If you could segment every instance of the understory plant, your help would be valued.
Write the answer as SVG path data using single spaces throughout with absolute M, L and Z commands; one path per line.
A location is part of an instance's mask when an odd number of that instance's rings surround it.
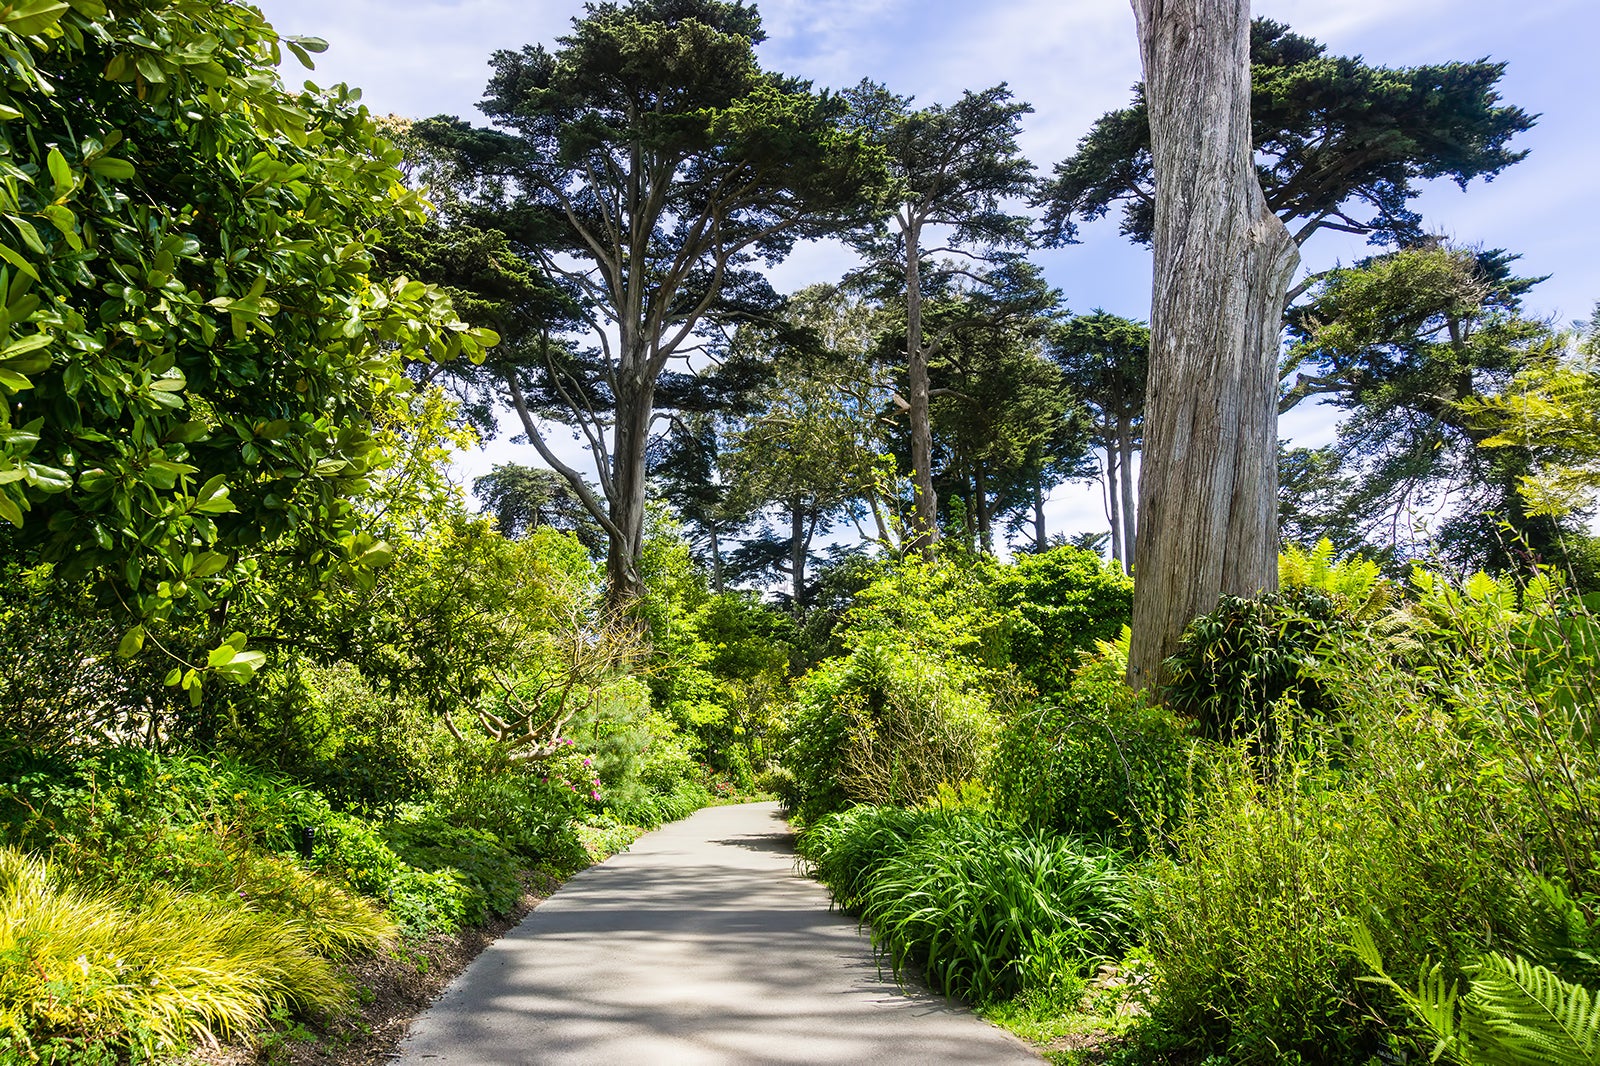
M 936 990 L 980 1004 L 1008 999 L 1025 992 L 1046 991 L 1063 971 L 1075 973 L 1098 961 L 1119 956 L 1130 941 L 1132 926 L 1128 878 L 1115 854 L 1060 837 L 1009 828 L 984 812 L 965 809 L 907 811 L 890 807 L 859 806 L 823 819 L 807 831 L 801 850 L 841 904 L 856 913 L 871 929 L 874 945 L 889 957 L 898 976 L 915 967 Z
M 1406 605 L 1368 625 L 1325 637 L 1251 734 L 1235 732 L 1228 743 L 1211 746 L 1172 855 L 1153 858 L 1141 909 L 1160 981 L 1157 1016 L 1165 1030 L 1236 1061 L 1364 1063 L 1373 1055 L 1442 1054 L 1465 1061 L 1576 1062 L 1567 1052 L 1511 1056 L 1484 1034 L 1544 1010 L 1558 1027 L 1582 1034 L 1600 977 L 1595 922 L 1600 831 L 1600 755 L 1595 744 L 1595 622 L 1586 605 L 1541 576 L 1520 584 L 1479 575 L 1461 584 L 1419 572 Z M 1304 695 L 1315 691 L 1319 713 L 1307 716 Z M 1454 1030 L 1434 1024 L 1454 1009 Z
M 25 1056 L 34 1043 L 58 1035 L 86 1036 L 145 1054 L 249 1032 L 261 1025 L 276 1008 L 291 1007 L 315 1013 L 336 1010 L 342 1002 L 342 985 L 301 920 L 251 908 L 248 902 L 179 892 L 146 893 L 134 904 L 112 893 L 65 886 L 48 864 L 10 847 L 0 847 L 0 1039 Z
M 1128 688 L 1123 678 L 1126 644 L 1105 643 L 1100 654 L 1078 670 L 1072 681 L 1056 694 L 1041 697 L 1035 706 L 1016 711 L 1006 723 L 985 774 L 997 811 L 1008 820 L 1037 829 L 1095 838 L 1141 850 L 1159 843 L 1179 814 L 1188 793 L 1194 745 L 1181 721 L 1167 708 Z
M 954 785 L 978 776 L 995 739 L 995 719 L 989 703 L 994 697 L 980 686 L 962 687 L 957 665 L 886 641 L 869 641 L 844 658 L 830 660 L 805 677 L 797 687 L 797 711 L 789 726 L 781 763 L 790 771 L 782 797 L 800 820 L 809 820 L 856 803 L 913 805 L 933 795 L 942 783 Z

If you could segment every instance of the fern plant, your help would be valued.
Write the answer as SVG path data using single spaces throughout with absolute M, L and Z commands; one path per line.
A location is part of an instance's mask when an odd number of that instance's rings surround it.
M 1592 991 L 1522 957 L 1488 952 L 1468 969 L 1467 991 L 1445 975 L 1443 964 L 1425 961 L 1415 988 L 1405 988 L 1388 975 L 1370 931 L 1358 925 L 1352 936 L 1354 952 L 1373 973 L 1362 980 L 1390 989 L 1435 1039 L 1430 1061 L 1450 1060 L 1469 1066 L 1600 1066 L 1600 998 Z
M 1322 592 L 1335 602 L 1344 616 L 1355 622 L 1377 621 L 1396 598 L 1395 584 L 1383 577 L 1378 564 L 1359 555 L 1336 560 L 1334 544 L 1324 537 L 1309 552 L 1293 544 L 1286 545 L 1279 557 L 1279 581 L 1282 588 L 1309 588 Z

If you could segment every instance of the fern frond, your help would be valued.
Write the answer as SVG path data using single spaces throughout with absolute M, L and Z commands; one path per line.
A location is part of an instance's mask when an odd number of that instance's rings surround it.
M 1447 1055 L 1470 1066 L 1474 1061 L 1463 1045 L 1459 989 L 1456 982 L 1445 979 L 1443 964 L 1424 959 L 1416 990 L 1407 989 L 1392 979 L 1384 968 L 1380 953 L 1370 932 L 1364 925 L 1358 924 L 1352 930 L 1351 950 L 1374 974 L 1359 980 L 1387 988 L 1395 994 L 1412 1014 L 1425 1025 L 1436 1039 L 1429 1061 L 1438 1062 Z
M 1465 998 L 1465 1029 L 1478 1054 L 1488 1061 L 1543 1066 L 1600 1066 L 1600 1007 L 1593 992 L 1521 957 L 1492 954 L 1480 958 L 1470 991 Z

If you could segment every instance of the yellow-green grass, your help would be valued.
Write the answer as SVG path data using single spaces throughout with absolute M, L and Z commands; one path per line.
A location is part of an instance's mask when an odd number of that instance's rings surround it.
M 286 907 L 271 907 L 272 898 L 251 899 L 248 889 L 230 898 L 173 892 L 143 892 L 137 901 L 60 883 L 45 862 L 8 847 L 0 847 L 0 1034 L 26 1043 L 50 1036 L 81 1036 L 159 1050 L 234 1036 L 260 1026 L 275 1009 L 288 1008 L 315 1013 L 336 1010 L 345 996 L 334 965 L 319 952 L 374 946 L 389 927 L 375 910 L 365 912 L 301 879 L 310 876 L 282 865 L 269 867 L 273 876 L 259 878 L 263 886 L 275 884 Z M 333 902 L 344 920 L 326 922 L 309 908 L 317 902 Z

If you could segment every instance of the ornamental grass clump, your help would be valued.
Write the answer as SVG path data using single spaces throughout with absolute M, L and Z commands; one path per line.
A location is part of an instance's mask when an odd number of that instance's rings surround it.
M 339 1007 L 344 991 L 332 964 L 320 955 L 303 922 L 252 911 L 241 904 L 183 893 L 145 894 L 136 910 L 111 893 L 85 891 L 59 882 L 48 864 L 12 848 L 0 848 L 0 1038 L 14 1048 L 58 1036 L 90 1038 L 149 1053 L 250 1032 L 281 1007 L 321 1014 Z
M 976 1003 L 996 1003 L 1030 991 L 1030 983 L 1049 980 L 1063 965 L 1083 970 L 1097 960 L 1119 956 L 1130 941 L 1132 918 L 1127 877 L 1114 853 L 1089 849 L 1072 839 L 1008 828 L 981 812 L 858 807 L 823 820 L 807 834 L 806 854 L 842 904 L 857 912 L 871 928 L 875 947 L 889 956 L 898 976 L 914 965 L 936 990 Z

